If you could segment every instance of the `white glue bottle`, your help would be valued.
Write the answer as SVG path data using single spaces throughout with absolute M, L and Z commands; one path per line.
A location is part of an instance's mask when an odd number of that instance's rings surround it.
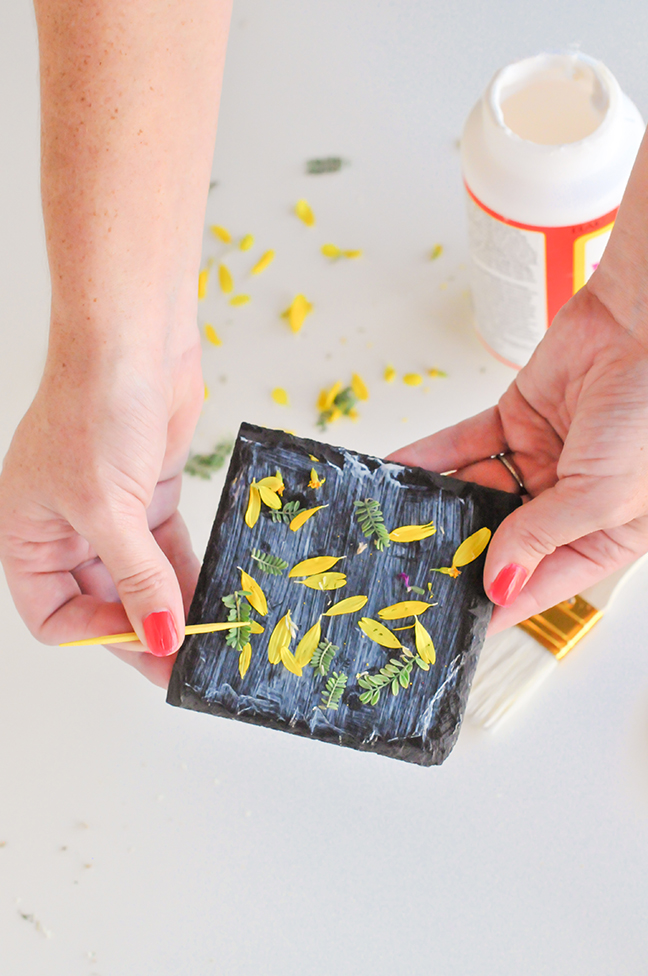
M 559 308 L 585 284 L 601 259 L 644 132 L 642 117 L 607 68 L 601 63 L 579 53 L 543 54 L 509 65 L 498 72 L 466 121 L 461 143 L 462 165 L 467 194 L 472 291 L 477 332 L 488 349 L 507 364 L 519 368 L 527 362 Z

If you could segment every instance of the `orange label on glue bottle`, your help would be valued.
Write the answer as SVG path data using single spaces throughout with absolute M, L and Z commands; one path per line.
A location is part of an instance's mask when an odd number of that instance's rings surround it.
M 559 309 L 585 284 L 601 260 L 644 132 L 642 117 L 605 66 L 581 53 L 543 54 L 509 65 L 496 73 L 483 96 L 470 113 L 460 143 L 467 204 L 472 293 L 477 333 L 490 351 L 507 364 L 519 368 L 528 361 Z

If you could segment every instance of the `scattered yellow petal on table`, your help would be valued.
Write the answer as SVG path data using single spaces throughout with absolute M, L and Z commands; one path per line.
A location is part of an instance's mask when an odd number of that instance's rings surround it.
M 350 250 L 344 250 L 341 255 L 348 259 L 357 259 L 363 255 L 363 251 L 360 249 L 354 249 Z
M 198 277 L 198 299 L 201 300 L 206 297 L 207 290 L 207 286 L 209 275 L 209 268 L 204 268 L 206 269 L 201 270 Z
M 289 325 L 293 333 L 297 333 L 301 330 L 306 316 L 312 312 L 313 306 L 302 293 L 296 295 L 291 304 L 282 314 L 283 318 L 287 319 Z
M 319 620 L 306 633 L 297 646 L 295 653 L 295 659 L 298 666 L 303 667 L 309 664 L 320 641 L 321 635 L 321 625 Z
M 217 225 L 211 225 L 210 228 L 211 232 L 224 243 L 231 243 L 232 238 L 230 232 L 225 228 L 221 226 Z
M 206 324 L 204 327 L 204 331 L 206 339 L 214 346 L 222 346 L 222 341 L 211 324 Z
M 386 382 L 391 383 L 394 381 L 397 375 L 396 370 L 389 364 L 384 371 L 383 377 Z
M 232 292 L 234 287 L 234 282 L 231 274 L 227 266 L 221 263 L 219 266 L 219 283 L 223 293 L 228 294 Z
M 204 400 L 206 401 L 209 397 L 209 389 L 207 385 L 208 384 L 204 384 Z
M 414 373 L 408 373 L 403 376 L 403 381 L 406 385 L 413 386 L 418 386 L 422 384 L 423 380 L 422 374 Z
M 249 295 L 245 294 L 242 294 L 235 296 L 230 300 L 229 304 L 236 307 L 241 306 L 247 304 L 251 300 Z
M 303 577 L 325 572 L 330 569 L 339 561 L 344 557 L 320 556 L 307 559 L 300 562 L 293 567 L 288 574 L 288 578 Z
M 239 246 L 242 251 L 246 251 L 250 249 L 254 244 L 254 236 L 251 234 L 246 234 L 241 240 Z
M 491 530 L 485 527 L 478 530 L 461 543 L 454 555 L 452 560 L 452 564 L 455 568 L 464 566 L 477 559 L 481 554 L 489 543 L 491 536 Z
M 398 527 L 393 530 L 388 534 L 391 541 L 406 543 L 416 541 L 420 541 L 436 533 L 436 528 L 433 522 L 422 525 L 410 525 Z
M 275 256 L 275 250 L 267 250 L 251 270 L 251 274 L 257 275 L 267 268 L 272 262 Z
M 336 259 L 339 258 L 342 252 L 336 245 L 330 244 L 324 244 L 321 248 L 321 252 L 323 255 L 332 259 Z
M 448 374 L 444 371 L 437 368 L 432 368 L 427 370 L 427 375 L 433 378 L 446 378 Z
M 277 404 L 287 406 L 289 405 L 289 397 L 287 391 L 283 388 L 273 388 L 271 395 L 272 398 Z
M 308 519 L 309 519 L 316 513 L 322 509 L 328 507 L 328 505 L 322 505 L 301 512 L 293 518 L 289 525 L 290 530 L 296 531 L 302 527 Z
M 369 400 L 369 391 L 363 379 L 357 374 L 352 373 L 351 388 L 353 392 L 359 400 L 364 401 Z
M 440 244 L 436 244 L 433 248 L 430 254 L 430 260 L 434 261 L 440 257 L 443 253 L 443 246 Z
M 338 381 L 328 390 L 322 390 L 317 401 L 317 408 L 322 412 L 330 410 L 333 406 L 336 396 L 342 391 L 342 382 Z
M 329 610 L 325 612 L 324 616 L 336 616 L 356 612 L 364 607 L 368 600 L 367 596 L 360 595 L 346 598 L 333 605 Z
M 422 601 L 403 601 L 384 608 L 378 611 L 378 615 L 383 619 L 391 620 L 400 619 L 410 616 L 416 616 L 425 612 L 432 605 Z
M 310 206 L 305 199 L 299 199 L 295 207 L 295 213 L 303 223 L 310 227 L 315 225 L 315 216 Z
M 370 618 L 362 618 L 358 625 L 363 632 L 373 641 L 383 646 L 393 648 L 399 648 L 402 646 L 397 637 L 382 624 Z
M 250 485 L 249 494 L 249 501 L 245 516 L 245 521 L 249 528 L 253 528 L 259 518 L 261 505 L 261 500 L 258 488 L 254 485 Z

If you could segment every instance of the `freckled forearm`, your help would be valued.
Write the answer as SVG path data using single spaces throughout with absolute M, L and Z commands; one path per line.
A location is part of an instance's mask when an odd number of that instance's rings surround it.
M 42 117 L 42 196 L 52 283 L 52 330 L 55 343 L 58 331 L 93 329 L 112 337 L 119 331 L 128 341 L 149 340 L 151 333 L 195 324 L 196 284 L 230 10 L 230 0 L 35 0 L 40 48 Z

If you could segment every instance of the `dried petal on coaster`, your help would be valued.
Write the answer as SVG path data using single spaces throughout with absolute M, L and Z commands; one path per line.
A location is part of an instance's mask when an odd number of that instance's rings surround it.
M 423 613 L 433 605 L 422 601 L 403 601 L 384 608 L 378 611 L 378 615 L 384 620 L 393 620 L 400 619 L 411 616 L 417 616 Z
M 456 741 L 477 659 L 492 609 L 482 585 L 486 538 L 519 503 L 518 497 L 277 431 L 243 425 L 237 441 L 188 620 L 239 623 L 226 631 L 187 636 L 174 665 L 167 699 L 174 704 L 425 765 L 442 763 Z M 406 544 L 389 539 L 387 528 L 434 526 L 438 532 Z M 429 572 L 440 567 L 453 573 L 434 573 L 434 594 L 415 597 L 410 584 L 433 578 Z M 320 485 L 316 496 L 321 505 L 310 507 L 314 489 L 308 487 L 314 464 Z M 380 524 L 392 545 L 376 546 Z M 309 575 L 288 577 L 291 570 Z
M 336 603 L 323 614 L 326 616 L 336 616 L 353 613 L 358 611 L 364 607 L 368 601 L 368 597 L 361 595 L 346 598 Z
M 302 511 L 292 519 L 289 525 L 290 530 L 294 532 L 298 530 L 313 516 L 322 509 L 329 507 L 326 505 L 322 505 Z
M 431 536 L 436 533 L 436 528 L 433 522 L 421 525 L 402 526 L 395 529 L 388 534 L 391 541 L 406 543 L 417 541 L 421 541 Z
M 320 556 L 307 559 L 300 562 L 293 567 L 288 574 L 289 578 L 302 577 L 306 577 L 329 570 L 344 557 L 337 556 Z
M 335 572 L 319 573 L 302 580 L 295 581 L 313 589 L 328 590 L 338 589 L 346 585 L 347 579 L 346 574 Z

